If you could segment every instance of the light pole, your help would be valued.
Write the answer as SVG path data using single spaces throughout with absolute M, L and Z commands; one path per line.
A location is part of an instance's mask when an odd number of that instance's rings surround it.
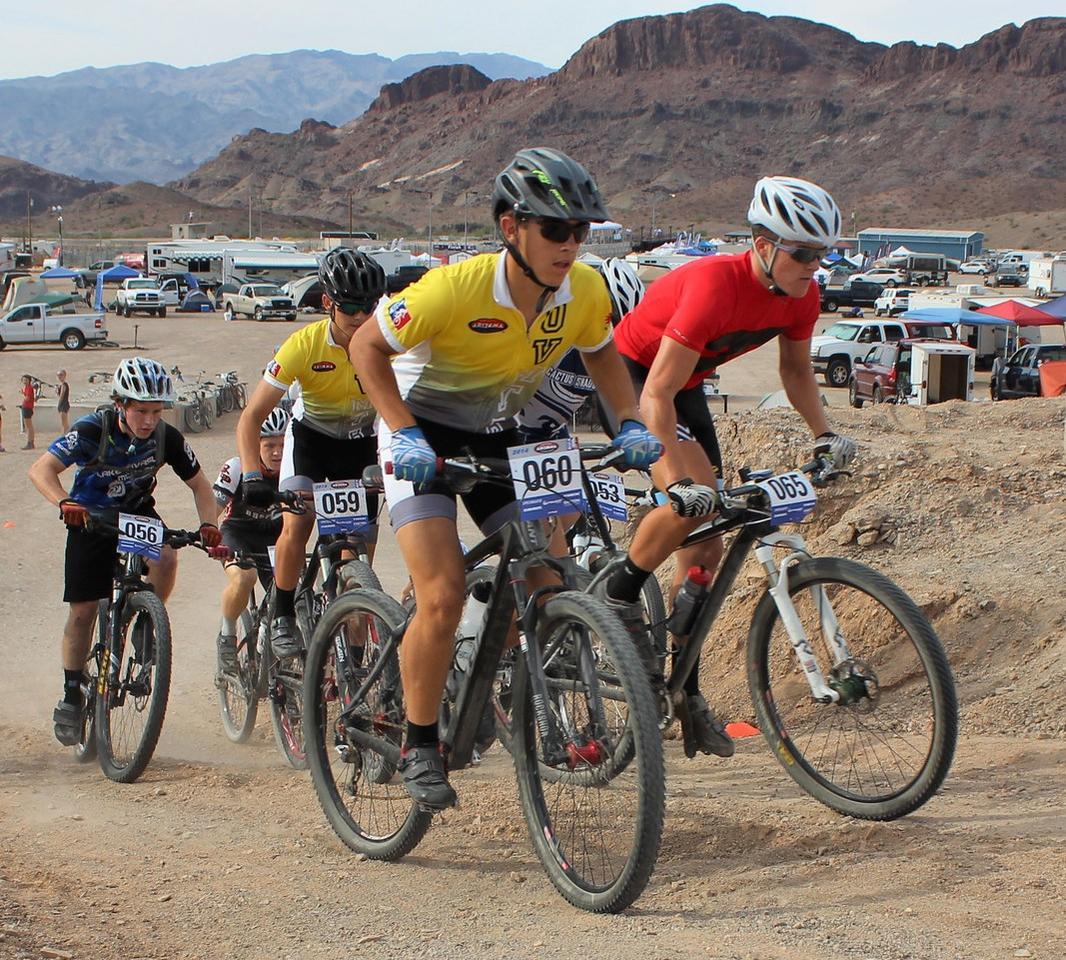
M 53 205 L 50 209 L 52 213 L 56 215 L 59 229 L 59 247 L 58 266 L 63 267 L 64 250 L 63 233 L 63 220 L 62 211 L 63 209 L 61 205 Z
M 651 223 L 651 235 L 654 240 L 656 233 L 656 216 L 658 201 L 658 193 L 653 193 L 651 202 L 652 206 Z M 669 193 L 664 190 L 661 192 L 665 193 L 666 198 L 671 199 L 676 197 L 676 193 Z
M 412 192 L 427 197 L 428 201 L 428 216 L 429 220 L 428 231 L 428 244 L 429 266 L 432 267 L 433 249 L 433 230 L 432 219 L 433 207 L 432 192 L 414 187 L 408 187 Z
M 468 245 L 468 199 L 472 194 L 476 199 L 479 195 L 475 191 L 467 190 L 463 190 L 464 210 L 464 253 L 466 248 Z

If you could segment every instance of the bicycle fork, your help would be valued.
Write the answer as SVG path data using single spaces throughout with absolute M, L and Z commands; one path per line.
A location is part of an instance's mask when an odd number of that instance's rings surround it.
M 768 591 L 773 599 L 790 642 L 816 701 L 824 703 L 839 703 L 842 698 L 840 692 L 827 683 L 815 655 L 809 638 L 792 601 L 789 589 L 789 568 L 793 561 L 806 559 L 810 556 L 802 537 L 774 532 L 761 538 L 754 551 L 756 557 L 765 569 L 769 583 Z M 823 587 L 817 584 L 808 589 L 819 616 L 819 628 L 833 657 L 834 667 L 852 658 L 838 621 Z M 774 548 L 779 546 L 791 548 L 790 552 L 776 565 L 773 554 Z

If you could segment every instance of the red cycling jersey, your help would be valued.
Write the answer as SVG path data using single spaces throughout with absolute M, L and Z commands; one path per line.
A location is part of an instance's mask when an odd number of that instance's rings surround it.
M 755 279 L 750 253 L 709 256 L 679 267 L 654 282 L 636 308 L 624 317 L 615 330 L 615 342 L 620 353 L 650 369 L 664 336 L 700 353 L 693 375 L 686 381 L 685 390 L 697 385 L 716 367 L 780 335 L 796 341 L 809 339 L 820 313 L 820 291 L 815 281 L 803 298 L 774 295 Z

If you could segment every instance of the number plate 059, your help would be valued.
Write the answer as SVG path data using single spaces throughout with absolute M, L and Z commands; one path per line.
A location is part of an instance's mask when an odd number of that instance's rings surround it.
M 366 493 L 362 483 L 355 480 L 318 482 L 313 487 L 317 524 L 320 535 L 343 533 L 366 530 L 370 522 L 367 509 Z
M 527 520 L 585 511 L 586 505 L 581 478 L 581 467 L 577 441 L 574 437 L 557 441 L 549 441 L 508 448 L 508 453 L 515 492 L 521 507 L 521 518 Z

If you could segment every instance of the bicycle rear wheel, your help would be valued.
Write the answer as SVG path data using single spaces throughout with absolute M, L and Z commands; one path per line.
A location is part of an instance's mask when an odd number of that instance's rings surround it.
M 238 620 L 236 641 L 238 672 L 236 676 L 225 674 L 219 679 L 218 694 L 220 712 L 224 730 L 228 739 L 235 743 L 245 743 L 253 731 L 257 717 L 258 703 L 259 658 L 256 649 L 258 637 L 255 620 L 249 610 L 245 609 Z
M 304 666 L 302 658 L 294 657 L 283 660 L 272 659 L 269 673 L 267 695 L 270 705 L 270 715 L 275 741 L 279 750 L 290 766 L 297 770 L 306 770 L 308 766 L 303 718 Z M 299 618 L 295 618 L 298 637 L 303 638 Z M 302 644 L 306 650 L 306 639 Z
M 305 680 L 307 747 L 312 779 L 320 805 L 334 831 L 349 848 L 371 859 L 392 861 L 403 857 L 421 841 L 431 822 L 431 814 L 421 811 L 407 794 L 391 757 L 359 742 L 353 734 L 371 734 L 399 749 L 405 720 L 398 660 L 395 649 L 385 650 L 386 640 L 404 623 L 405 613 L 399 603 L 380 591 L 358 589 L 343 594 L 328 606 L 314 632 L 308 655 Z M 346 724 L 340 717 L 374 670 L 377 675 L 357 704 Z M 355 635 L 366 636 L 365 646 L 354 645 L 348 638 Z M 353 620 L 361 625 L 358 632 L 349 629 Z
M 199 404 L 195 399 L 187 403 L 183 412 L 183 418 L 186 430 L 191 433 L 199 433 L 204 429 L 204 425 Z
M 755 610 L 748 638 L 748 683 L 761 729 L 783 768 L 811 796 L 841 813 L 862 819 L 891 820 L 916 810 L 938 790 L 950 769 L 957 737 L 957 701 L 951 669 L 939 640 L 928 620 L 905 592 L 886 577 L 861 563 L 839 558 L 817 558 L 800 562 L 789 570 L 789 593 L 826 681 L 846 696 L 840 705 L 815 702 L 772 597 L 766 593 Z M 835 664 L 829 635 L 834 633 L 845 641 L 850 656 Z
M 141 775 L 152 757 L 160 735 L 168 701 L 171 670 L 171 638 L 170 625 L 164 605 L 154 593 L 144 590 L 129 594 L 123 607 L 118 650 L 110 650 L 110 657 L 118 661 L 117 671 L 111 663 L 102 665 L 108 671 L 107 688 L 96 696 L 95 719 L 100 766 L 106 776 L 116 782 L 131 783 Z
M 520 800 L 536 851 L 555 887 L 572 905 L 594 912 L 619 912 L 632 904 L 644 889 L 652 873 L 661 841 L 665 804 L 664 761 L 654 699 L 643 666 L 623 626 L 597 598 L 568 591 L 547 601 L 538 615 L 538 642 L 548 677 L 549 706 L 564 739 L 566 758 L 548 757 L 536 722 L 526 661 L 519 656 L 514 675 L 512 714 L 513 748 Z M 622 769 L 613 760 L 620 742 L 629 737 L 633 756 Z

